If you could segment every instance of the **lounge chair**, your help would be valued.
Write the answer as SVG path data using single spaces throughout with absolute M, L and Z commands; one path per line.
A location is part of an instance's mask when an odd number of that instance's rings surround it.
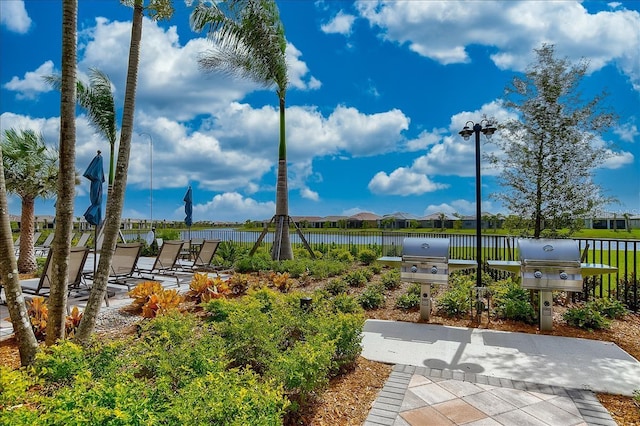
M 69 291 L 79 288 L 82 281 L 82 273 L 89 251 L 86 247 L 71 247 L 70 252 L 68 275 L 68 285 Z M 52 251 L 49 251 L 45 262 L 43 274 L 38 278 L 20 281 L 21 286 L 24 293 L 39 295 L 48 295 L 50 289 L 52 269 Z
M 91 235 L 91 232 L 86 232 L 82 234 L 75 246 L 76 247 L 85 247 Z
M 54 232 L 51 232 L 46 238 L 44 242 L 40 245 L 35 247 L 35 255 L 38 256 L 42 257 L 46 256 L 51 247 L 52 242 L 54 238 L 55 234 Z
M 134 282 L 139 281 L 139 278 L 133 275 L 137 273 L 137 263 L 141 253 L 143 245 L 140 243 L 128 243 L 124 244 L 117 244 L 111 261 L 111 267 L 107 283 L 121 285 L 126 285 L 129 290 L 131 289 L 131 284 Z M 90 273 L 92 277 L 94 273 Z
M 204 240 L 201 244 L 198 251 L 195 255 L 195 259 L 191 265 L 183 266 L 184 270 L 190 270 L 194 272 L 214 272 L 218 273 L 223 270 L 221 266 L 212 265 L 212 262 L 221 241 L 216 239 L 217 240 Z
M 17 255 L 18 254 L 20 246 L 20 241 L 21 237 L 19 234 L 18 236 L 14 243 L 14 251 Z
M 148 275 L 151 279 L 155 279 L 155 275 L 163 276 L 167 276 L 176 278 L 178 288 L 180 285 L 180 278 L 187 275 L 191 276 L 191 273 L 185 273 L 178 260 L 180 253 L 184 244 L 184 241 L 168 240 L 170 241 L 164 241 L 163 245 L 159 248 L 159 252 L 151 269 L 138 268 L 137 271 L 140 276 Z

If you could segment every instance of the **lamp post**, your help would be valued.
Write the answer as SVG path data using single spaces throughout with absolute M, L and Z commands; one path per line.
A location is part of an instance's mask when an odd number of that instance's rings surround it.
M 468 121 L 459 133 L 467 141 L 473 133 L 475 136 L 475 152 L 476 174 L 476 248 L 477 272 L 476 287 L 482 287 L 481 261 L 482 253 L 481 220 L 481 174 L 480 170 L 481 166 L 480 155 L 480 133 L 483 133 L 489 140 L 496 130 L 496 128 L 489 120 L 483 119 L 477 124 L 472 121 Z

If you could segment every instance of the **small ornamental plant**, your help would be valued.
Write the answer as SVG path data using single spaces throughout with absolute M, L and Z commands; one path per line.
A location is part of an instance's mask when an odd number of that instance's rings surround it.
M 39 341 L 43 341 L 46 337 L 46 331 L 48 316 L 48 307 L 44 298 L 42 297 L 35 297 L 30 301 L 28 303 L 28 313 L 36 339 Z M 74 306 L 69 315 L 66 316 L 65 321 L 65 332 L 67 336 L 73 336 L 82 318 L 82 312 L 80 312 L 77 306 Z
M 280 292 L 285 293 L 291 288 L 293 284 L 293 280 L 290 278 L 290 274 L 286 272 L 282 273 L 276 273 L 270 275 L 270 280 L 274 285 Z
M 159 315 L 165 314 L 170 311 L 178 308 L 179 304 L 183 302 L 184 298 L 178 294 L 177 290 L 163 290 L 161 292 L 152 294 L 147 301 L 142 307 L 142 315 L 146 318 L 154 318 Z
M 127 294 L 134 299 L 133 305 L 141 309 L 143 317 L 148 318 L 152 318 L 175 309 L 184 301 L 184 297 L 178 294 L 177 290 L 165 290 L 159 282 L 151 281 L 145 281 L 137 286 Z
M 44 297 L 35 297 L 28 303 L 28 313 L 35 336 L 37 340 L 41 341 L 45 339 L 46 328 L 48 316 L 48 309 Z
M 139 284 L 132 290 L 128 292 L 129 296 L 134 299 L 133 304 L 139 307 L 143 306 L 148 300 L 151 295 L 161 292 L 163 289 L 162 284 L 156 281 L 146 281 Z
M 212 278 L 207 274 L 195 273 L 189 287 L 189 290 L 186 295 L 191 299 L 196 301 L 198 303 L 207 302 L 211 300 L 224 297 L 231 292 L 231 289 L 227 282 L 226 282 L 219 277 Z

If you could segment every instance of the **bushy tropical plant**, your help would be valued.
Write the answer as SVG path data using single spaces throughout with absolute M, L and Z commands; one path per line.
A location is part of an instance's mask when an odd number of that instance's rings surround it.
M 370 284 L 357 298 L 358 303 L 366 310 L 376 309 L 382 307 L 385 302 L 384 287 L 380 285 L 376 284 Z

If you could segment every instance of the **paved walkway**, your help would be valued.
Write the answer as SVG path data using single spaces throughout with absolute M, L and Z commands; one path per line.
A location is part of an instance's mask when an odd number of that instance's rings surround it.
M 640 388 L 640 363 L 613 343 L 551 336 L 378 320 L 369 320 L 365 323 L 362 355 L 367 359 L 394 364 L 394 370 L 376 399 L 364 426 L 385 425 L 401 426 L 454 425 L 550 425 L 559 426 L 582 425 L 617 425 L 597 399 L 594 392 L 604 392 L 627 395 Z

